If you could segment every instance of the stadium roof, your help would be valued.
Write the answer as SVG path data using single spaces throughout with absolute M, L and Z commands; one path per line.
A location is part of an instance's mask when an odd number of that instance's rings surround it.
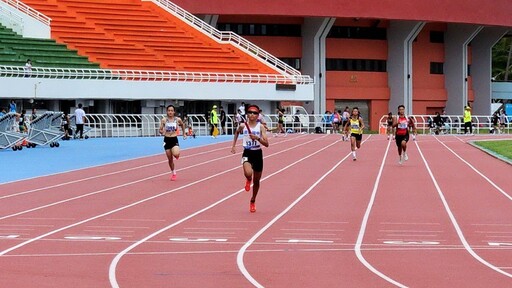
M 494 0 L 490 1 L 474 0 L 399 0 L 360 0 L 356 1 L 338 0 L 322 0 L 318 1 L 306 0 L 239 0 L 235 1 L 225 0 L 174 0 L 173 2 L 194 14 L 217 15 L 262 15 L 285 16 L 316 17 L 363 18 L 398 20 L 415 20 L 433 22 L 441 22 L 464 23 L 484 25 L 512 27 L 512 0 Z

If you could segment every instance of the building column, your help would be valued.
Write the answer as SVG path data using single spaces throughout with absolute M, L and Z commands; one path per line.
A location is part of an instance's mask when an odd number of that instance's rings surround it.
M 461 114 L 468 102 L 468 45 L 478 33 L 482 30 L 483 26 L 479 26 L 460 24 L 448 24 L 447 30 L 445 34 L 445 59 L 444 63 L 445 87 L 447 92 L 446 113 L 452 115 Z
M 472 40 L 472 67 L 471 71 L 473 83 L 474 98 L 473 111 L 472 111 L 474 115 L 489 115 L 494 111 L 491 111 L 492 87 L 491 88 L 492 66 L 492 47 L 509 31 L 505 28 L 495 27 L 486 27 Z
M 309 75 L 315 80 L 314 91 L 314 101 L 305 107 L 308 112 L 314 111 L 315 114 L 319 114 L 324 113 L 326 105 L 326 72 L 325 63 L 326 59 L 325 50 L 325 40 L 328 33 L 335 22 L 335 18 L 305 18 L 302 28 L 302 55 L 301 70 L 302 74 Z
M 391 21 L 388 31 L 388 58 L 387 63 L 388 81 L 388 85 L 390 89 L 389 111 L 396 111 L 398 105 L 404 105 L 408 114 L 413 114 L 412 79 L 413 75 L 412 62 L 412 43 L 424 26 L 426 22 L 408 21 Z

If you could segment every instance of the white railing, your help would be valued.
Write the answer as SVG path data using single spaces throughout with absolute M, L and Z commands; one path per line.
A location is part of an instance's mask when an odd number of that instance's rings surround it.
M 464 133 L 464 123 L 462 115 L 441 115 L 445 119 L 443 127 L 440 127 L 441 133 L 450 134 L 460 134 Z M 489 133 L 494 128 L 492 122 L 492 116 L 488 115 L 473 115 L 472 118 L 473 134 Z M 431 124 L 433 121 L 434 115 L 407 115 L 414 118 L 417 131 L 422 134 L 433 134 L 436 130 Z M 379 121 L 379 132 L 384 135 L 387 124 L 387 115 L 383 115 Z M 512 120 L 510 117 L 506 124 L 504 131 L 506 133 L 510 133 L 512 128 Z
M 26 14 L 35 19 L 48 26 L 50 26 L 51 20 L 53 20 L 49 17 L 32 8 L 28 6 L 22 2 L 17 0 L 0 0 L 0 1 L 4 2 L 18 10 Z
M 221 42 L 229 43 L 245 51 L 250 55 L 270 66 L 286 74 L 298 76 L 302 74 L 300 72 L 249 41 L 233 32 L 228 32 L 220 31 L 173 3 L 166 0 L 145 0 L 154 2 L 161 7 L 184 21 L 218 41 Z
M 159 132 L 160 120 L 165 116 L 162 114 L 88 114 L 86 124 L 86 135 L 93 138 L 120 137 L 151 137 L 160 136 Z M 308 115 L 301 115 L 297 118 L 291 115 L 285 115 L 284 128 L 289 133 L 316 133 L 319 128 L 324 133 L 336 133 L 326 121 L 329 117 L 323 114 L 312 114 Z M 196 136 L 209 136 L 210 126 L 208 121 L 204 114 L 188 114 L 189 122 Z M 478 134 L 489 133 L 489 129 L 493 127 L 490 121 L 491 116 L 473 116 L 473 133 Z M 456 115 L 455 116 L 449 115 L 447 123 L 446 133 L 462 133 L 463 129 L 462 116 Z M 428 124 L 430 115 L 409 115 L 415 118 L 418 133 L 427 134 L 433 133 Z M 234 130 L 238 125 L 233 115 L 227 115 L 224 134 L 233 134 Z M 270 129 L 275 133 L 278 123 L 278 114 L 266 114 L 264 119 Z M 383 134 L 385 133 L 387 114 L 381 118 L 379 132 Z M 512 130 L 511 120 L 510 117 L 503 132 L 510 134 Z M 219 122 L 219 129 L 221 129 Z
M 140 70 L 93 69 L 65 68 L 37 67 L 33 67 L 29 76 L 22 66 L 4 66 L 0 65 L 0 77 L 22 77 L 43 78 L 66 79 L 84 79 L 107 80 L 153 81 L 203 82 L 242 83 L 261 83 L 292 84 L 300 85 L 313 83 L 312 79 L 308 76 L 298 75 L 263 74 L 237 73 L 192 72 L 180 71 L 162 71 Z
M 86 125 L 88 130 L 87 135 L 90 137 L 148 137 L 160 136 L 159 131 L 160 121 L 164 115 L 162 114 L 88 114 Z M 285 118 L 284 128 L 290 133 L 314 133 L 316 127 L 320 127 L 324 132 L 329 129 L 329 125 L 323 120 L 325 115 L 300 115 L 304 116 L 295 122 L 293 117 Z M 210 126 L 208 121 L 204 114 L 188 114 L 189 122 L 196 136 L 208 136 L 210 131 Z M 238 125 L 234 116 L 226 115 L 226 134 L 232 134 L 234 130 Z M 278 119 L 278 114 L 270 114 L 264 116 L 265 121 L 270 129 L 276 130 Z M 221 128 L 219 122 L 219 129 Z
M 22 17 L 16 14 L 12 11 L 1 6 L 0 7 L 0 22 L 4 24 L 4 26 L 5 26 L 11 29 L 16 33 L 21 35 L 23 31 L 24 22 Z

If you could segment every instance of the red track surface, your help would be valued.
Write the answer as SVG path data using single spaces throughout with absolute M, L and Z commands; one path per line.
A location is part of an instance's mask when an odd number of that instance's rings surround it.
M 243 191 L 244 182 L 239 153 L 231 155 L 229 143 L 185 150 L 177 164 L 179 181 L 169 182 L 169 169 L 164 155 L 123 162 L 41 178 L 0 185 L 0 262 L 1 268 L 0 287 L 369 287 L 512 287 L 512 167 L 464 143 L 477 137 L 420 137 L 417 142 L 409 142 L 409 161 L 399 166 L 395 143 L 386 141 L 381 135 L 366 136 L 356 162 L 349 158 L 349 144 L 335 135 L 291 135 L 271 139 L 271 146 L 264 150 L 265 164 L 256 213 L 248 213 L 250 193 Z

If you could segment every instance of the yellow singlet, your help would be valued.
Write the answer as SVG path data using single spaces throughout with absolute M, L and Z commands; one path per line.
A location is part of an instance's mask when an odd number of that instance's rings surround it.
M 361 131 L 360 127 L 360 123 L 359 118 L 357 119 L 350 118 L 350 132 L 353 134 L 362 134 Z

